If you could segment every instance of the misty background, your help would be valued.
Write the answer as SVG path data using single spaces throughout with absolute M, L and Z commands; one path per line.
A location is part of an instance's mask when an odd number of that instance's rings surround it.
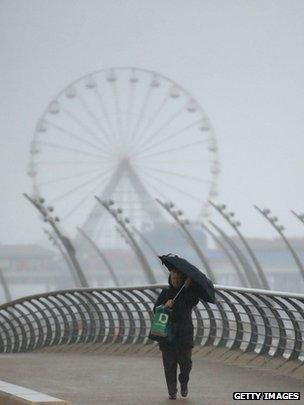
M 4 244 L 23 243 L 39 243 L 45 239 L 39 215 L 21 194 L 32 190 L 30 180 L 26 173 L 29 160 L 29 146 L 36 123 L 52 98 L 72 81 L 92 71 L 113 66 L 133 66 L 157 71 L 175 81 L 188 90 L 202 105 L 210 120 L 218 140 L 221 169 L 218 202 L 222 202 L 235 211 L 242 224 L 242 232 L 247 236 L 273 237 L 277 234 L 254 209 L 253 204 L 271 208 L 285 227 L 288 236 L 303 236 L 304 228 L 290 213 L 291 208 L 301 213 L 303 206 L 303 184 L 304 64 L 304 5 L 302 1 L 265 0 L 260 2 L 231 0 L 145 1 L 134 0 L 88 1 L 63 0 L 43 1 L 26 1 L 2 0 L 0 4 L 1 88 L 1 148 L 0 165 L 1 191 L 0 242 Z

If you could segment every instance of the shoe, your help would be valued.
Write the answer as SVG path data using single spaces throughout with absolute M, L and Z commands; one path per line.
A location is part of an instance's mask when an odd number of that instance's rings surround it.
M 183 384 L 182 386 L 181 384 L 181 396 L 183 397 L 187 397 L 188 393 L 188 389 L 187 384 Z
M 169 399 L 172 400 L 176 400 L 176 397 L 177 399 L 176 393 L 173 393 L 169 394 Z

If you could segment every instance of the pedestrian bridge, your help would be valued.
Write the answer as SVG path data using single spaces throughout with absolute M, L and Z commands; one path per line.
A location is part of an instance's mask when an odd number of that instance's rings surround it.
M 148 340 L 153 304 L 163 284 L 135 287 L 78 289 L 58 291 L 23 298 L 0 306 L 0 372 L 3 380 L 70 401 L 74 404 L 158 404 L 168 401 L 159 350 L 156 344 Z M 217 286 L 217 300 L 215 304 L 200 302 L 193 312 L 195 331 L 194 365 L 191 377 L 189 404 L 225 404 L 236 403 L 232 398 L 233 392 L 249 391 L 278 392 L 286 391 L 301 392 L 303 401 L 304 359 L 304 295 Z M 291 399 L 279 403 L 294 403 Z

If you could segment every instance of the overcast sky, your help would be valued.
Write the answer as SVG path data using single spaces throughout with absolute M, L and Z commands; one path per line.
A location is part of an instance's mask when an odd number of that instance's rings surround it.
M 30 192 L 30 181 L 26 174 L 29 157 L 29 145 L 37 120 L 52 98 L 71 81 L 92 71 L 113 66 L 134 66 L 159 72 L 181 84 L 202 104 L 215 130 L 219 145 L 219 152 L 222 171 L 219 180 L 219 202 L 224 202 L 236 212 L 245 234 L 252 236 L 275 236 L 272 230 L 253 208 L 253 203 L 263 207 L 270 206 L 287 228 L 288 235 L 304 235 L 304 227 L 289 213 L 290 208 L 304 212 L 303 172 L 304 86 L 304 4 L 302 0 L 251 0 L 174 0 L 82 0 L 2 0 L 0 4 L 1 94 L 1 156 L 0 243 L 30 243 L 39 241 L 43 236 L 41 223 L 36 212 L 22 197 L 22 192 Z M 219 223 L 223 222 L 214 214 Z

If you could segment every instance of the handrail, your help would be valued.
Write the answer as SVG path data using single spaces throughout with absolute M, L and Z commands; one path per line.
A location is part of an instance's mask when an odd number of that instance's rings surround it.
M 131 286 L 109 288 L 86 288 L 62 290 L 23 297 L 0 306 L 0 353 L 31 351 L 50 346 L 65 345 L 82 343 L 89 344 L 155 344 L 148 337 L 151 322 L 153 305 L 164 284 L 155 284 L 151 285 Z M 210 345 L 230 349 L 239 349 L 243 351 L 289 359 L 304 361 L 304 294 L 296 294 L 274 291 L 216 285 L 216 304 L 211 304 L 201 301 L 193 312 L 194 334 L 195 345 L 202 346 Z

